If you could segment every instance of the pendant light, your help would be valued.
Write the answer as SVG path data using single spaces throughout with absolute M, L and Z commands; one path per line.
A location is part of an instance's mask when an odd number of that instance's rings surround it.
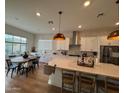
M 59 33 L 58 33 L 52 38 L 55 40 L 65 40 L 65 38 L 64 34 L 60 33 L 60 29 L 61 21 L 61 17 L 62 11 L 57 12 L 59 13 Z
M 108 35 L 107 39 L 110 40 L 119 40 L 119 30 L 117 30 L 112 32 Z

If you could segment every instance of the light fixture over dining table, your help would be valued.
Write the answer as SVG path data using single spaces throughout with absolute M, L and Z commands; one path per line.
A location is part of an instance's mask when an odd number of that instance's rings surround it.
M 62 11 L 57 12 L 59 13 L 59 32 L 52 38 L 55 40 L 65 40 L 65 38 L 64 34 L 60 33 L 60 29 L 61 21 L 61 17 Z

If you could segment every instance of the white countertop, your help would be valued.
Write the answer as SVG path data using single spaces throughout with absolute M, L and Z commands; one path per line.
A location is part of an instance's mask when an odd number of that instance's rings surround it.
M 83 72 L 97 75 L 107 76 L 117 78 L 119 78 L 119 66 L 113 65 L 114 64 L 99 63 L 95 64 L 93 68 L 88 67 L 80 66 L 77 65 L 77 57 L 66 56 L 58 55 L 54 55 L 51 60 L 50 60 L 48 64 L 52 66 L 54 66 L 56 63 L 56 67 L 58 68 L 72 70 L 79 72 Z

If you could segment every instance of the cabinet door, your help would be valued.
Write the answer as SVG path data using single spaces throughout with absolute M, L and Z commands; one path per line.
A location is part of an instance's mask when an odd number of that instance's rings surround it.
M 69 38 L 66 38 L 64 44 L 64 50 L 69 50 L 69 40 L 70 42 Z
M 86 42 L 86 37 L 81 37 L 81 51 L 86 51 L 86 43 L 85 40 Z
M 98 42 L 97 44 L 98 40 L 97 37 L 82 37 L 81 40 L 81 50 L 84 51 L 97 51 L 98 49 Z
M 100 36 L 99 38 L 98 36 L 99 44 L 100 45 L 119 45 L 119 40 L 107 40 L 107 36 Z
M 97 51 L 98 50 L 97 45 L 98 47 L 98 43 L 96 42 L 98 42 L 97 37 L 87 37 L 86 42 L 87 43 L 86 46 L 86 50 L 89 51 Z

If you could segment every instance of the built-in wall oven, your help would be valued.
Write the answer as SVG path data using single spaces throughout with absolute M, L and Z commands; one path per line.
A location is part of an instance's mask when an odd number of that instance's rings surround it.
M 117 65 L 119 65 L 119 46 L 107 46 L 101 45 L 100 48 L 100 62 L 105 63 L 109 63 Z

